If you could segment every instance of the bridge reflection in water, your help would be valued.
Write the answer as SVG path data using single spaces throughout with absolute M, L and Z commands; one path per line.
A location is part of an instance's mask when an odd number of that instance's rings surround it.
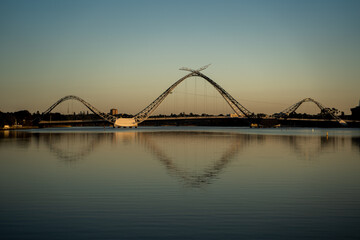
M 120 162 L 124 161 L 136 165 L 144 164 L 150 170 L 154 168 L 153 161 L 148 160 L 154 159 L 166 170 L 167 174 L 178 181 L 186 187 L 196 188 L 205 186 L 214 183 L 229 171 L 233 165 L 252 164 L 249 160 L 255 158 L 271 168 L 273 165 L 266 159 L 275 157 L 279 164 L 295 155 L 297 160 L 319 160 L 323 154 L 327 154 L 345 148 L 350 152 L 354 149 L 360 153 L 359 137 L 343 136 L 294 136 L 242 134 L 234 132 L 192 130 L 184 131 L 170 130 L 175 128 L 165 131 L 120 131 L 97 128 L 97 131 L 67 131 L 61 132 L 42 131 L 34 133 L 22 132 L 2 132 L 0 137 L 22 139 L 16 142 L 24 148 L 35 147 L 48 149 L 52 156 L 64 163 L 75 165 L 81 160 L 90 160 L 95 161 L 99 164 L 108 164 L 105 159 Z M 3 140 L 0 144 L 7 144 Z M 136 174 L 136 168 L 132 174 Z M 281 165 L 277 166 L 281 169 Z
M 30 131 L 0 131 L 0 231 L 4 239 L 26 239 L 33 236 L 46 236 L 50 239 L 247 239 L 262 239 L 266 236 L 277 239 L 334 239 L 344 239 L 344 230 L 349 239 L 359 239 L 360 205 L 360 135 L 357 130 L 345 129 L 288 129 L 271 129 L 178 127 L 148 128 L 139 129 L 89 128 L 38 129 Z

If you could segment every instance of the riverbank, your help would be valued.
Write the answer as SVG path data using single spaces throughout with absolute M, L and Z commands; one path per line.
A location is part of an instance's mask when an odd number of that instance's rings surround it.
M 294 119 L 296 118 L 289 119 L 261 118 L 252 119 L 242 118 L 229 118 L 225 117 L 221 118 L 217 117 L 209 117 L 203 118 L 195 117 L 191 118 L 187 117 L 188 118 L 150 118 L 139 124 L 139 127 L 146 126 L 195 126 L 218 127 L 252 127 L 263 128 L 286 127 L 305 127 L 328 128 L 334 128 L 345 127 L 340 125 L 338 121 L 331 119 Z M 43 128 L 56 128 L 73 127 L 106 126 L 112 126 L 111 124 L 103 121 L 90 123 L 88 122 L 68 122 L 66 123 L 60 122 L 53 122 L 37 126 L 13 126 L 0 129 L 0 131 L 19 130 Z M 348 128 L 360 128 L 360 120 L 347 120 L 346 122 Z
M 37 129 L 40 127 L 36 126 L 29 126 L 15 127 L 11 127 L 13 126 L 5 128 L 0 128 L 0 131 L 4 131 L 15 130 L 22 130 L 33 129 Z

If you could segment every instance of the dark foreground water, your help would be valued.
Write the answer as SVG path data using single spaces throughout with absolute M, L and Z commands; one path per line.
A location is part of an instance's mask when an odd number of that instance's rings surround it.
M 0 132 L 0 239 L 360 239 L 360 129 L 268 129 L 172 127 L 158 128 L 118 129 L 88 128 L 46 129 L 23 132 Z

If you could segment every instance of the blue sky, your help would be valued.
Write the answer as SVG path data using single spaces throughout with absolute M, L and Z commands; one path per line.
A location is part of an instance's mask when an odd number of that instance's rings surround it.
M 174 82 L 186 73 L 177 69 L 184 66 L 194 68 L 213 63 L 204 73 L 221 85 L 240 102 L 252 111 L 270 113 L 277 112 L 306 97 L 312 97 L 327 106 L 337 108 L 349 114 L 349 108 L 357 105 L 360 95 L 360 1 L 184 1 L 48 1 L 0 1 L 0 111 L 15 111 L 23 109 L 43 111 L 61 97 L 72 94 L 82 97 L 103 111 L 115 107 L 121 112 L 136 113 L 152 101 Z

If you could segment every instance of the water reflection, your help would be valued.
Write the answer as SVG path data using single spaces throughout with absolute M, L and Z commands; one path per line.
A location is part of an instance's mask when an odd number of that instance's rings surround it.
M 305 160 L 315 160 L 324 152 L 337 149 L 339 144 L 346 140 L 341 137 L 336 137 L 330 138 L 321 136 L 317 137 L 292 136 L 288 136 L 284 139 L 284 142 L 287 138 L 287 141 L 292 150 L 300 157 Z
M 0 231 L 3 239 L 27 239 L 31 238 L 62 239 L 229 239 L 263 239 L 265 235 L 272 239 L 344 239 L 344 231 L 349 239 L 360 239 L 358 228 L 360 220 L 359 134 L 330 136 L 305 136 L 306 134 L 283 135 L 281 131 L 273 130 L 271 134 L 253 134 L 246 130 L 240 132 L 235 129 L 225 130 L 190 128 L 195 130 L 178 131 L 174 128 L 150 128 L 146 129 L 95 129 L 41 130 L 30 132 L 0 132 Z
M 25 149 L 30 147 L 30 145 L 32 138 L 32 134 L 24 132 L 18 131 L 14 131 L 7 130 L 3 131 L 0 131 L 0 148 L 3 147 L 8 147 L 6 146 L 15 144 L 18 147 L 22 149 Z
M 352 137 L 352 144 L 354 147 L 355 148 L 359 151 L 360 154 L 360 137 L 358 138 L 354 137 L 353 139 Z
M 66 134 L 57 133 L 55 134 L 46 134 L 42 136 L 42 140 L 49 149 L 59 160 L 67 162 L 72 162 L 77 161 L 86 157 L 98 147 L 102 143 L 104 138 L 103 134 L 91 134 L 87 133 L 81 134 L 70 133 Z
M 244 158 L 242 152 L 252 149 L 261 149 L 266 146 L 273 148 L 269 151 L 292 151 L 300 160 L 316 160 L 323 153 L 341 150 L 348 147 L 353 148 L 360 153 L 360 144 L 359 137 L 351 137 L 337 136 L 333 137 L 313 136 L 294 136 L 243 134 L 227 132 L 195 131 L 119 131 L 93 132 L 89 131 L 81 132 L 68 132 L 64 133 L 52 132 L 41 133 L 37 132 L 3 131 L 0 135 L 0 148 L 15 142 L 20 148 L 29 148 L 32 144 L 38 148 L 45 147 L 60 161 L 73 164 L 82 159 L 87 159 L 94 151 L 103 154 L 105 146 L 115 149 L 121 146 L 132 146 L 156 158 L 160 164 L 164 167 L 169 175 L 175 178 L 185 186 L 197 188 L 213 183 L 233 162 Z M 132 152 L 121 156 L 131 158 Z
M 159 161 L 166 169 L 170 175 L 179 179 L 185 186 L 194 187 L 201 187 L 208 184 L 211 184 L 213 180 L 217 178 L 220 173 L 228 166 L 231 161 L 235 159 L 237 153 L 247 145 L 249 141 L 249 135 L 240 136 L 240 135 L 229 136 L 228 134 L 224 134 L 204 132 L 201 133 L 197 132 L 183 132 L 177 133 L 165 132 L 167 133 L 145 134 L 139 134 L 138 136 L 139 142 L 149 150 L 152 154 L 156 156 Z M 174 162 L 174 157 L 170 157 L 156 142 L 156 138 L 162 138 L 162 140 L 171 144 L 171 138 L 175 137 L 182 139 L 182 142 L 193 145 L 194 137 L 199 138 L 194 141 L 201 140 L 204 144 L 208 144 L 209 139 L 212 139 L 214 136 L 222 138 L 230 138 L 229 145 L 216 160 L 212 162 L 202 170 L 193 172 L 179 166 L 175 160 Z M 209 159 L 209 155 L 206 155 L 205 159 Z M 186 148 L 182 148 L 184 151 Z

